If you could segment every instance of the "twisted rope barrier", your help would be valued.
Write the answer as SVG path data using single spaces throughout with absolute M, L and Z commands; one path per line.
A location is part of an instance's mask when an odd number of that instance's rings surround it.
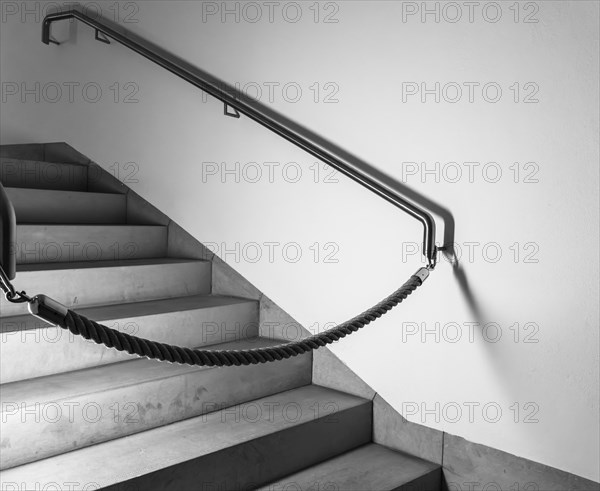
M 423 283 L 429 274 L 430 268 L 421 268 L 395 292 L 373 307 L 345 322 L 323 332 L 300 340 L 269 347 L 239 350 L 226 350 L 194 349 L 162 343 L 130 335 L 113 329 L 89 319 L 44 295 L 40 295 L 30 298 L 23 292 L 15 292 L 14 288 L 4 288 L 8 300 L 12 302 L 29 302 L 29 312 L 45 321 L 109 348 L 150 359 L 194 366 L 237 366 L 271 362 L 296 356 L 332 343 L 349 335 L 384 315 L 404 300 Z

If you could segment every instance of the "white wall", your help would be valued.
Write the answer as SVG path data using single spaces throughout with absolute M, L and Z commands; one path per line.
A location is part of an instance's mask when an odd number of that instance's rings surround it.
M 285 101 L 279 88 L 271 105 L 290 118 L 309 127 L 398 180 L 403 179 L 403 162 L 449 163 L 480 162 L 472 183 L 466 174 L 456 184 L 408 175 L 406 185 L 452 211 L 456 222 L 456 241 L 464 251 L 458 276 L 444 259 L 424 286 L 410 301 L 372 326 L 336 345 L 333 351 L 409 419 L 596 480 L 599 476 L 598 309 L 598 5 L 596 1 L 519 3 L 520 22 L 514 22 L 513 2 L 499 2 L 502 18 L 493 24 L 494 6 L 482 1 L 470 23 L 466 4 L 461 21 L 447 22 L 456 14 L 443 4 L 439 24 L 431 14 L 422 22 L 418 14 L 402 18 L 417 3 L 344 1 L 318 5 L 321 16 L 315 23 L 313 2 L 299 2 L 303 18 L 293 24 L 294 5 L 278 1 L 272 23 L 268 21 L 268 4 L 258 2 L 265 17 L 256 23 L 246 21 L 257 12 L 246 7 L 237 23 L 230 14 L 222 23 L 218 14 L 204 20 L 201 2 L 151 2 L 120 3 L 121 16 L 134 12 L 127 27 L 227 81 L 262 85 L 267 104 L 266 83 L 298 83 L 304 93 L 297 104 Z M 247 119 L 223 118 L 221 105 L 124 48 L 93 41 L 93 31 L 81 26 L 55 26 L 55 37 L 71 41 L 59 47 L 41 44 L 39 16 L 25 12 L 22 2 L 4 2 L 1 29 L 2 143 L 66 141 L 125 179 L 130 161 L 139 168 L 130 186 L 203 241 L 245 247 L 246 256 L 224 258 L 307 327 L 345 320 L 387 295 L 421 265 L 418 254 L 403 258 L 402 249 L 421 239 L 420 226 L 388 204 L 339 175 L 336 183 L 313 183 L 309 166 L 315 161 Z M 236 162 L 299 162 L 304 173 L 295 185 L 276 173 L 274 181 L 223 183 L 215 176 L 202 183 L 203 162 L 227 162 L 231 167 Z M 405 82 L 481 83 L 471 104 L 466 93 L 455 103 L 402 95 Z M 296 264 L 283 259 L 278 245 L 274 262 L 269 262 L 267 242 L 298 243 L 304 256 Z M 503 337 L 496 343 L 486 341 L 479 326 L 470 341 L 467 322 L 498 323 Z M 511 164 L 535 162 L 539 182 L 515 183 Z M 310 86 L 316 82 L 326 91 L 328 81 L 338 86 L 337 103 L 315 103 Z M 311 244 L 337 243 L 336 263 L 314 262 Z M 487 162 L 496 162 L 504 174 L 498 183 L 487 182 L 479 171 Z M 80 88 L 89 81 L 99 85 L 104 92 L 98 103 L 86 102 Z M 485 102 L 480 89 L 486 83 L 498 84 L 504 92 L 497 103 Z M 30 95 L 10 93 L 22 81 L 30 88 L 40 82 L 40 102 Z M 253 264 L 250 243 L 262 244 L 263 259 Z M 525 323 L 534 323 L 540 330 L 524 343 Z M 122 103 L 134 83 L 139 103 Z M 476 309 L 470 308 L 461 277 L 466 277 Z M 423 329 L 435 330 L 437 321 L 442 325 L 440 342 Z M 114 16 L 113 2 L 102 3 L 104 16 Z M 538 103 L 521 101 L 536 86 Z M 63 96 L 53 103 L 55 83 L 63 85 Z M 117 81 L 121 91 L 116 104 L 110 86 Z M 337 23 L 322 22 L 335 6 Z M 65 84 L 78 83 L 71 103 Z M 517 104 L 510 86 L 517 82 L 521 90 Z M 449 323 L 459 323 L 461 340 L 451 343 L 457 333 Z M 465 248 L 476 241 L 474 258 L 470 259 Z M 497 247 L 503 255 L 496 263 L 490 260 Z M 522 22 L 538 6 L 533 23 Z M 515 341 L 514 323 L 519 323 L 520 342 Z M 26 8 L 39 11 L 45 5 L 29 3 Z M 534 263 L 525 262 L 524 255 L 533 252 Z

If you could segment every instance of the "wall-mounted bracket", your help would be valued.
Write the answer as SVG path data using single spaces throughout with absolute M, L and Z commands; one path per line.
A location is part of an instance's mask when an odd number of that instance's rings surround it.
M 224 115 L 235 118 L 240 118 L 240 113 L 234 107 L 230 106 L 226 103 L 224 103 Z
M 61 43 L 50 37 L 49 37 L 48 41 L 51 43 L 58 45 L 62 44 Z
M 100 31 L 97 28 L 95 31 L 95 40 L 102 42 L 106 44 L 111 44 L 109 39 Z

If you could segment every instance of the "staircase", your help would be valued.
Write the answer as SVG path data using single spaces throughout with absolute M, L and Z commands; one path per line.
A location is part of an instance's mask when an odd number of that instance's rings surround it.
M 279 362 L 243 367 L 208 368 L 174 365 L 132 357 L 75 337 L 28 314 L 25 305 L 1 300 L 0 390 L 1 410 L 0 445 L 0 482 L 2 490 L 65 489 L 190 490 L 215 491 L 252 489 L 333 491 L 350 490 L 391 490 L 436 491 L 442 489 L 440 466 L 372 443 L 372 401 L 312 384 L 312 357 L 310 353 Z M 128 189 L 65 144 L 0 146 L 0 178 L 15 208 L 17 220 L 17 287 L 31 294 L 44 293 L 97 321 L 134 335 L 189 347 L 240 348 L 267 346 L 280 342 L 259 337 L 260 310 L 257 300 L 214 293 L 210 260 L 202 260 L 202 246 L 182 245 L 169 222 L 150 212 L 148 204 L 131 198 Z

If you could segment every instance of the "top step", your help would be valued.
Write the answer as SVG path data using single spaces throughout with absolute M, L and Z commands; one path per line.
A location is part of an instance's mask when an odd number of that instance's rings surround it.
M 90 163 L 90 159 L 76 150 L 65 142 L 50 142 L 52 143 L 19 144 L 0 145 L 0 157 L 5 157 L 15 159 L 75 164 L 82 164 L 86 165 Z
M 8 157 L 0 157 L 0 181 L 4 187 L 44 189 L 68 191 L 87 191 L 88 185 L 88 166 L 80 164 L 46 162 L 42 161 L 17 159 Z

